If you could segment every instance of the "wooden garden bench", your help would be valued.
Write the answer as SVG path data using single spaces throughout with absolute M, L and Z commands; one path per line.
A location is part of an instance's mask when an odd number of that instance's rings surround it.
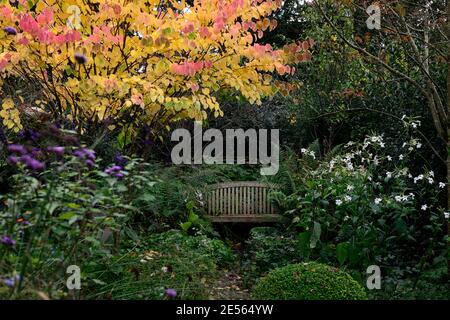
M 209 186 L 206 199 L 207 209 L 207 217 L 213 222 L 283 222 L 283 216 L 278 213 L 276 208 L 271 203 L 268 198 L 268 191 L 272 189 L 279 189 L 277 185 L 258 182 L 226 182 Z

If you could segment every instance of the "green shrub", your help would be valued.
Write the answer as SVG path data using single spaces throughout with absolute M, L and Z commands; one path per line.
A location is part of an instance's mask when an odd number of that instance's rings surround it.
M 329 155 L 324 159 L 313 159 L 318 155 L 310 150 L 302 149 L 303 157 L 287 169 L 294 183 L 294 191 L 288 195 L 278 192 L 276 199 L 288 217 L 292 217 L 292 226 L 298 229 L 302 251 L 309 250 L 309 260 L 319 260 L 335 265 L 339 264 L 364 273 L 368 265 L 384 265 L 387 271 L 397 266 L 406 269 L 424 263 L 428 263 L 446 248 L 445 233 L 442 226 L 445 222 L 445 217 L 439 203 L 439 198 L 443 196 L 446 184 L 438 179 L 434 171 L 426 168 L 418 170 L 410 166 L 410 159 L 422 146 L 418 138 L 408 136 L 403 147 L 396 153 L 385 152 L 391 147 L 382 136 L 369 136 L 362 142 L 350 142 L 338 151 Z M 404 118 L 405 126 L 411 128 L 418 125 L 417 121 Z
M 242 264 L 243 279 L 246 286 L 250 287 L 257 279 L 271 270 L 280 267 L 290 264 L 302 261 L 302 257 L 298 247 L 298 241 L 292 233 L 282 233 L 279 229 L 271 227 L 256 227 L 251 230 L 249 238 L 246 243 L 246 247 L 244 252 Z
M 368 299 L 364 289 L 348 274 L 336 268 L 322 264 L 312 262 L 289 265 L 272 271 L 258 282 L 253 292 L 253 297 L 257 299 L 270 300 L 356 300 Z

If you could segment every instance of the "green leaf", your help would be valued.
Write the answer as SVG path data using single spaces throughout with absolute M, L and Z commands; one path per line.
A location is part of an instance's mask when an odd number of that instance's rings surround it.
M 336 253 L 337 259 L 341 265 L 343 264 L 348 255 L 348 252 L 349 244 L 346 242 L 342 243 L 339 243 L 336 248 Z
M 92 279 L 92 281 L 96 284 L 101 285 L 105 285 L 106 283 L 98 279 Z
M 73 217 L 77 215 L 75 212 L 68 212 L 66 213 L 65 213 L 59 216 L 59 219 L 64 220 L 69 220 Z
M 55 202 L 51 202 L 46 205 L 46 208 L 50 215 L 52 215 L 56 208 L 58 208 L 59 204 Z
M 188 221 L 192 222 L 193 223 L 197 222 L 197 221 L 199 218 L 199 216 L 193 212 L 190 212 L 189 215 Z
M 192 222 L 188 221 L 184 223 L 181 223 L 180 225 L 181 229 L 186 232 L 187 232 L 192 225 Z
M 129 237 L 135 241 L 139 241 L 139 237 L 135 231 L 130 228 L 125 228 L 125 234 Z

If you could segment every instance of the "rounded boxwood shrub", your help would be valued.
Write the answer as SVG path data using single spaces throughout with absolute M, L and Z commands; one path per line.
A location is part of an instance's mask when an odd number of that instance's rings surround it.
M 288 265 L 275 269 L 270 272 L 258 282 L 253 291 L 253 296 L 255 299 L 268 300 L 363 300 L 367 299 L 366 293 L 360 284 L 355 281 L 350 275 L 336 268 L 322 264 L 313 262 Z

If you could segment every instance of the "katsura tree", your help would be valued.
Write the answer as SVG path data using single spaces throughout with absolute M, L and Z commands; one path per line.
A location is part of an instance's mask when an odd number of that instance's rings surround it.
M 122 139 L 130 140 L 144 124 L 156 132 L 176 121 L 184 119 L 203 120 L 210 114 L 217 117 L 223 114 L 216 96 L 217 91 L 228 90 L 231 94 L 242 96 L 252 103 L 260 104 L 262 99 L 273 97 L 278 91 L 285 94 L 299 87 L 288 79 L 296 70 L 295 65 L 311 58 L 309 50 L 313 43 L 311 39 L 289 44 L 281 48 L 258 44 L 265 31 L 274 29 L 278 23 L 269 17 L 282 5 L 282 0 L 198 0 L 188 3 L 178 0 L 12 0 L 0 2 L 0 73 L 2 81 L 14 77 L 29 82 L 38 82 L 43 97 L 30 102 L 19 94 L 13 96 L 2 90 L 0 116 L 5 128 L 17 131 L 21 129 L 24 115 L 36 112 L 48 114 L 52 119 L 71 122 L 82 134 L 90 127 L 102 124 L 112 130 L 120 130 Z

